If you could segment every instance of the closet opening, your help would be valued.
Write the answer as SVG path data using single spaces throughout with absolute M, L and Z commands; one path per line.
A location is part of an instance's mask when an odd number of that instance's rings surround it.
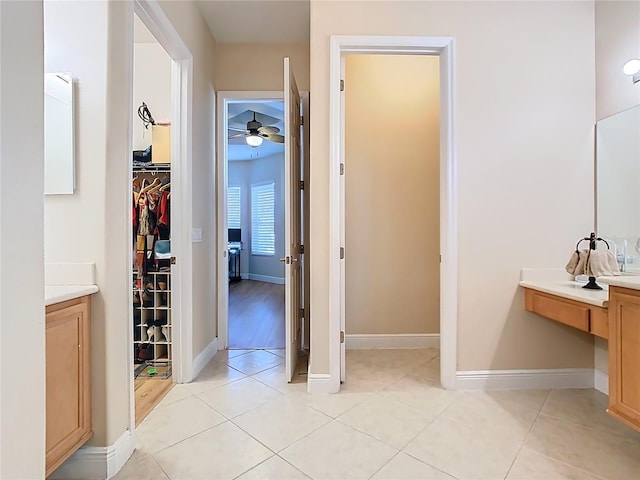
M 173 197 L 171 191 L 173 167 L 171 122 L 172 106 L 172 59 L 136 14 L 134 17 L 133 120 L 133 148 L 131 178 L 132 186 L 132 260 L 131 270 L 133 290 L 132 301 L 132 326 L 135 422 L 137 426 L 173 386 L 172 370 L 174 358 L 174 329 L 177 317 L 174 307 L 174 283 L 172 267 L 174 257 L 171 249 L 172 229 L 171 213 Z
M 456 389 L 457 281 L 457 193 L 454 117 L 455 44 L 451 37 L 363 36 L 334 35 L 330 42 L 330 85 L 330 122 L 329 234 L 331 254 L 329 258 L 330 378 L 326 384 L 311 385 L 313 391 L 339 392 L 342 383 L 349 385 L 351 374 L 347 375 L 347 344 L 353 360 L 365 349 L 377 349 L 379 365 L 387 365 L 393 371 L 397 360 L 388 356 L 385 349 L 395 349 L 401 361 L 407 360 L 409 349 L 439 346 L 439 351 L 409 360 L 422 381 L 439 384 L 447 389 Z M 404 70 L 406 78 L 398 78 L 394 84 L 377 85 L 377 60 L 399 64 L 379 72 L 380 78 L 394 75 L 392 69 Z M 435 59 L 433 75 L 417 74 L 408 62 Z M 433 88 L 406 96 L 414 79 Z M 384 121 L 384 134 L 375 135 L 365 126 Z M 371 169 L 361 169 L 366 156 L 371 158 Z M 384 372 L 374 375 L 374 381 L 388 379 Z M 420 153 L 422 162 L 412 159 L 414 149 Z M 370 310 L 368 302 L 373 300 L 380 312 Z M 358 87 L 359 79 L 368 74 L 368 81 Z M 386 268 L 380 272 L 380 259 L 386 259 Z M 359 256 L 358 248 L 367 252 L 365 259 Z M 427 98 L 421 108 L 416 108 L 421 98 Z M 436 219 L 427 225 L 429 214 Z M 354 117 L 348 126 L 347 114 Z M 351 373 L 360 373 L 354 364 Z M 424 366 L 433 361 L 429 372 Z
M 344 270 L 345 375 L 342 379 L 347 389 L 370 379 L 371 373 L 365 365 L 376 365 L 375 377 L 384 372 L 388 381 L 412 373 L 421 379 L 429 376 L 439 385 L 440 281 L 440 115 L 439 58 L 431 55 L 344 54 L 344 216 L 343 243 L 345 251 Z M 372 136 L 371 123 L 384 123 L 384 134 Z

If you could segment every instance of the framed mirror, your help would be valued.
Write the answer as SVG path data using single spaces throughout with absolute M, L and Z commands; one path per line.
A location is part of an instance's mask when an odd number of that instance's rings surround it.
M 623 271 L 640 274 L 640 104 L 596 123 L 596 227 L 598 236 L 615 241 L 618 261 Z
M 75 186 L 74 157 L 74 93 L 72 76 L 68 73 L 44 73 L 44 156 L 45 194 L 73 194 Z

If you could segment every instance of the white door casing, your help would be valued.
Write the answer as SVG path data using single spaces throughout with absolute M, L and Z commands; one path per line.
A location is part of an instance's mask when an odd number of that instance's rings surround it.
M 189 294 L 192 290 L 192 246 L 191 242 L 192 210 L 192 130 L 191 125 L 193 66 L 192 54 L 158 3 L 150 0 L 136 0 L 132 9 L 172 59 L 172 88 L 171 96 L 172 150 L 172 202 L 175 206 L 172 210 L 171 221 L 172 239 L 171 246 L 173 255 L 177 257 L 177 263 L 171 268 L 172 282 L 172 309 L 174 313 L 172 336 L 173 352 L 172 370 L 174 383 L 184 383 L 192 381 L 193 352 L 192 347 L 192 302 L 189 298 Z M 130 362 L 131 431 L 135 425 L 133 382 L 133 358 Z M 133 265 L 132 258 L 128 258 L 128 265 Z M 129 337 L 129 344 L 133 346 L 133 338 Z M 132 284 L 128 291 L 133 292 Z M 129 355 L 133 356 L 133 347 Z
M 344 245 L 344 177 L 341 173 L 341 167 L 348 171 L 344 155 L 344 106 L 340 83 L 343 78 L 343 54 L 380 54 L 435 55 L 440 59 L 440 232 L 441 257 L 440 280 L 441 289 L 440 301 L 441 385 L 448 389 L 456 389 L 457 354 L 457 187 L 453 113 L 454 109 L 454 39 L 449 37 L 369 36 L 352 36 L 334 35 L 330 41 L 330 115 L 329 230 L 329 324 L 330 369 L 328 386 L 318 385 L 318 391 L 339 392 L 340 381 L 344 376 L 344 345 L 340 341 L 341 333 L 344 329 L 344 303 L 345 299 L 344 262 L 341 258 L 341 249 Z M 313 384 L 309 389 L 313 393 Z

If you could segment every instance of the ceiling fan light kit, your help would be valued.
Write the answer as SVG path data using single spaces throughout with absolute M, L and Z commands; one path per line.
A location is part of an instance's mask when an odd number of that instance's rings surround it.
M 256 147 L 260 146 L 263 142 L 263 138 L 256 134 L 251 134 L 245 138 L 246 143 L 252 147 Z
M 277 143 L 284 143 L 284 136 L 279 134 L 280 129 L 274 126 L 263 126 L 261 122 L 256 119 L 256 111 L 253 112 L 253 120 L 247 121 L 246 132 L 229 126 L 229 130 L 244 132 L 236 134 L 230 136 L 229 139 L 241 137 L 245 137 L 245 142 L 252 147 L 257 147 L 261 145 L 265 139 Z

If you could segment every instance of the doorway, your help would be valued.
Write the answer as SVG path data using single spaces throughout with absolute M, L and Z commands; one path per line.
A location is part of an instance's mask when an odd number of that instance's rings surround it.
M 449 37 L 354 36 L 332 36 L 330 50 L 330 84 L 336 87 L 330 89 L 330 153 L 330 250 L 335 253 L 329 258 L 330 294 L 329 314 L 330 318 L 330 379 L 324 390 L 334 392 L 339 391 L 341 379 L 345 377 L 345 345 L 344 341 L 345 321 L 345 264 L 344 260 L 345 224 L 345 188 L 344 173 L 347 168 L 345 164 L 344 93 L 339 87 L 344 77 L 344 54 L 376 54 L 431 55 L 439 57 L 440 79 L 440 170 L 439 174 L 440 190 L 440 226 L 439 230 L 440 258 L 440 341 L 441 349 L 440 380 L 443 388 L 456 389 L 457 268 L 456 172 L 455 163 L 453 118 L 454 90 L 454 40 Z
M 438 352 L 440 319 L 439 178 L 440 151 L 439 146 L 439 62 L 437 57 L 424 55 L 344 54 L 345 153 L 344 160 L 344 263 L 345 341 L 346 351 L 344 387 L 350 388 L 362 380 L 358 361 L 367 350 L 372 359 L 386 354 L 379 349 L 431 349 L 423 357 L 430 358 Z M 383 125 L 379 134 L 371 135 L 374 125 Z
M 132 67 L 132 147 L 130 187 L 130 199 L 139 198 L 141 189 L 148 188 L 144 193 L 156 195 L 155 223 L 151 234 L 141 236 L 132 229 L 129 244 L 131 273 L 129 277 L 131 297 L 130 333 L 131 357 L 130 364 L 131 426 L 132 430 L 176 383 L 189 382 L 192 374 L 191 306 L 182 300 L 182 292 L 190 290 L 192 276 L 190 231 L 185 235 L 185 222 L 191 218 L 192 204 L 190 196 L 183 194 L 191 188 L 191 171 L 190 130 L 192 55 L 159 6 L 154 2 L 140 1 L 134 4 L 134 29 Z M 137 209 L 130 221 L 140 221 L 146 214 Z M 166 206 L 164 218 L 160 221 L 158 206 Z M 143 349 L 150 350 L 142 356 Z M 136 177 L 139 184 L 134 186 Z
M 284 137 L 280 132 L 284 131 L 284 104 L 282 100 L 255 102 L 238 100 L 227 104 L 227 143 L 226 168 L 228 173 L 227 198 L 227 222 L 226 227 L 228 243 L 228 349 L 272 349 L 285 351 L 285 264 L 279 260 L 285 256 L 284 205 Z
M 284 294 L 284 345 L 285 372 L 288 381 L 306 380 L 306 355 L 298 358 L 308 336 L 308 316 L 304 318 L 303 302 L 304 298 L 303 274 L 304 256 L 302 218 L 303 209 L 300 205 L 305 194 L 302 171 L 309 172 L 303 166 L 306 150 L 299 147 L 308 141 L 308 135 L 301 135 L 301 103 L 294 79 L 290 78 L 288 58 L 284 60 L 286 92 L 218 92 L 219 143 L 218 182 L 218 243 L 221 255 L 218 270 L 218 342 L 220 350 L 241 347 L 233 330 L 234 295 L 249 289 L 252 280 L 273 285 L 257 285 L 273 291 L 282 285 Z M 262 245 L 253 217 L 260 198 L 274 198 L 274 206 L 267 200 L 268 211 L 276 212 L 277 182 L 247 174 L 255 183 L 245 180 L 243 185 L 235 185 L 237 173 L 232 170 L 249 170 L 234 161 L 227 161 L 233 154 L 233 142 L 239 142 L 240 149 L 248 149 L 250 161 L 266 170 L 268 156 L 262 158 L 255 149 L 245 146 L 254 129 L 262 129 L 262 135 L 284 135 L 276 143 L 284 142 L 284 170 L 279 170 L 283 186 L 280 190 L 284 203 L 282 239 L 284 243 L 283 256 L 275 255 L 278 244 L 275 217 L 273 229 L 266 221 L 267 233 L 273 231 L 277 241 Z M 257 125 L 253 119 L 256 111 L 256 121 L 271 120 L 258 114 L 270 114 L 265 108 L 277 105 L 282 114 L 271 110 L 273 118 L 282 118 L 282 128 Z M 229 228 L 234 220 L 233 197 L 240 190 L 240 232 Z M 246 271 L 260 265 L 274 268 L 261 273 Z M 245 222 L 242 221 L 242 197 L 248 200 L 244 202 Z M 243 222 L 251 231 L 250 237 L 244 233 Z M 261 259 L 253 253 L 264 254 L 272 259 Z M 283 298 L 279 291 L 273 298 Z M 275 164 L 280 152 L 272 160 Z M 278 299 L 276 305 L 282 305 Z

